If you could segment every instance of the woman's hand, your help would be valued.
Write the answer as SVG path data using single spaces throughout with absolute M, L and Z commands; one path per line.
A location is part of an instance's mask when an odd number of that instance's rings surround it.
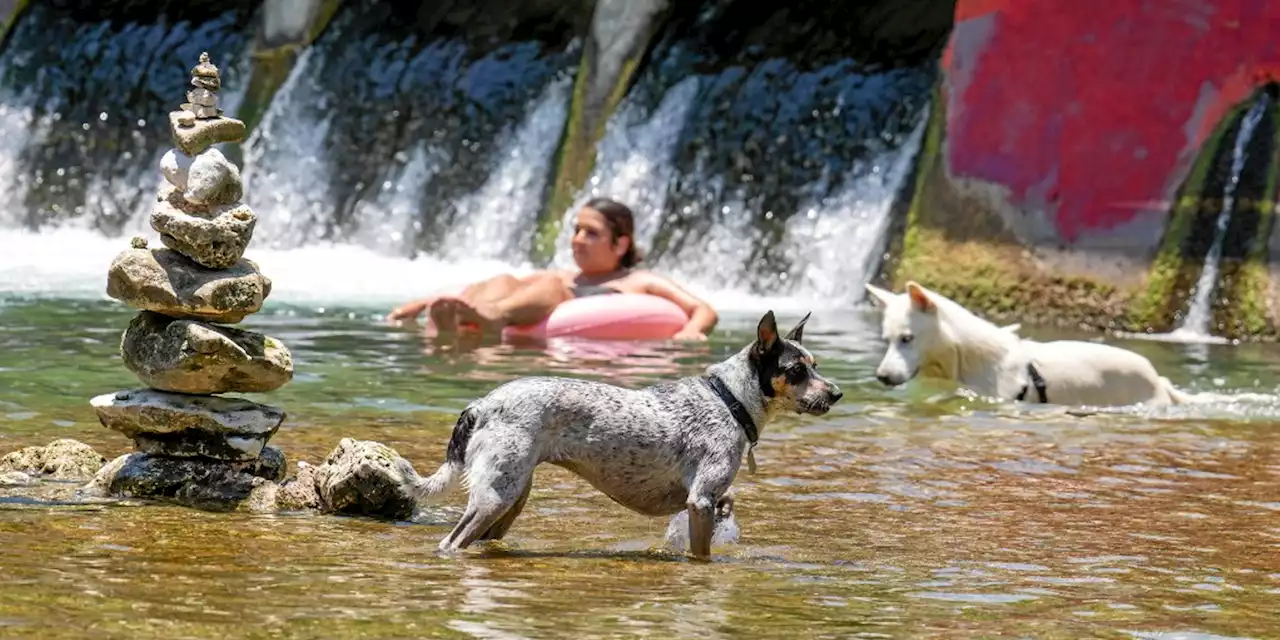
M 386 318 L 389 324 L 399 324 L 402 320 L 416 321 L 417 317 L 427 308 L 434 299 L 426 299 L 405 304 L 391 311 Z
M 672 339 L 679 341 L 707 341 L 707 336 L 695 328 L 685 327 L 675 334 Z
M 644 275 L 642 292 L 668 299 L 682 308 L 689 317 L 689 321 L 673 338 L 679 340 L 707 341 L 706 334 L 714 328 L 718 321 L 718 315 L 706 302 L 693 295 L 677 284 L 666 278 L 647 271 Z

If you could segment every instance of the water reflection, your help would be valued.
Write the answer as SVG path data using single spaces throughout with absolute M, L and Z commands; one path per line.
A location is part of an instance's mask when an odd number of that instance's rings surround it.
M 464 636 L 503 638 L 655 636 L 762 637 L 1106 637 L 1180 633 L 1188 637 L 1274 637 L 1280 578 L 1280 447 L 1275 404 L 1231 402 L 1154 414 L 1126 411 L 1073 415 L 1059 408 L 997 404 L 925 382 L 886 390 L 870 375 L 881 352 L 874 325 L 851 313 L 847 318 L 816 318 L 806 338 L 847 397 L 823 419 L 782 416 L 762 432 L 756 476 L 744 472 L 735 483 L 738 540 L 714 547 L 714 563 L 703 566 L 661 549 L 669 519 L 633 515 L 561 468 L 539 468 L 527 509 L 504 544 L 439 558 L 433 548 L 456 519 L 461 493 L 430 518 L 412 524 L 302 515 L 211 514 L 134 503 L 82 505 L 67 501 L 72 485 L 46 485 L 34 496 L 24 487 L 0 486 L 0 634 L 30 637 L 217 637 Z M 313 313 L 262 313 L 245 323 L 290 345 L 299 373 L 293 384 L 256 398 L 288 409 L 289 417 L 273 441 L 296 461 L 318 462 L 345 436 L 384 441 L 425 471 L 439 462 L 458 410 L 499 383 L 533 372 L 575 375 L 634 387 L 700 371 L 745 345 L 756 317 L 729 318 L 706 344 L 552 342 L 516 345 L 441 343 L 348 309 Z M 73 436 L 114 457 L 128 450 L 128 442 L 97 425 L 86 400 L 96 393 L 135 384 L 116 355 L 118 335 L 132 314 L 109 304 L 46 302 L 0 306 L 0 452 Z M 1206 361 L 1197 363 L 1176 345 L 1146 342 L 1136 347 L 1179 385 L 1231 394 L 1273 392 L 1280 352 L 1268 345 L 1213 346 Z
M 526 338 L 513 342 L 496 344 L 474 333 L 443 335 L 421 332 L 422 353 L 429 358 L 456 363 L 466 362 L 474 366 L 466 375 L 469 379 L 501 382 L 511 378 L 506 372 L 515 363 L 524 370 L 556 375 L 602 379 L 624 386 L 635 386 L 659 379 L 687 375 L 694 369 L 689 363 L 701 363 L 712 359 L 712 348 L 706 343 L 676 343 L 657 341 L 599 341 L 560 337 L 541 340 Z

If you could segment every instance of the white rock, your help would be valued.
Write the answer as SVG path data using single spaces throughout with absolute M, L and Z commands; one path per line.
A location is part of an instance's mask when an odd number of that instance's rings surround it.
M 189 202 L 200 205 L 209 205 L 232 204 L 238 202 L 243 194 L 243 184 L 239 169 L 232 163 L 217 149 L 209 148 L 197 155 L 189 167 L 187 174 L 186 186 L 183 190 L 184 197 Z
M 194 159 L 177 149 L 171 149 L 162 156 L 160 166 L 162 174 L 167 181 L 179 190 L 186 190 L 189 172 Z

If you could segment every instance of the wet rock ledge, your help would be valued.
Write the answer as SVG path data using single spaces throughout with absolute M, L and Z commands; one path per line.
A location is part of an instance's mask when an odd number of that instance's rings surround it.
M 241 462 L 151 455 L 138 450 L 109 461 L 87 445 L 71 439 L 56 440 L 47 445 L 27 447 L 0 458 L 0 499 L 50 494 L 42 486 L 53 480 L 67 489 L 56 499 L 71 502 L 89 502 L 107 498 L 131 498 L 164 502 L 210 511 L 248 511 L 258 513 L 313 511 L 326 514 L 366 516 L 392 520 L 408 520 L 414 516 L 419 477 L 411 464 L 391 448 L 381 443 L 344 438 L 319 466 L 299 461 L 295 475 L 286 478 L 287 461 L 283 452 L 275 446 L 264 446 L 256 457 Z

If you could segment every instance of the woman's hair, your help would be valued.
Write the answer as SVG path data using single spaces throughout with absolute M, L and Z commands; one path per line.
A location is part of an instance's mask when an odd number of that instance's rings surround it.
M 600 213 L 604 218 L 612 233 L 611 241 L 615 242 L 622 237 L 627 237 L 629 241 L 629 248 L 620 259 L 619 263 L 622 268 L 632 268 L 643 260 L 642 254 L 636 246 L 634 231 L 634 217 L 631 209 L 627 206 L 610 198 L 598 197 L 590 200 L 584 206 Z

